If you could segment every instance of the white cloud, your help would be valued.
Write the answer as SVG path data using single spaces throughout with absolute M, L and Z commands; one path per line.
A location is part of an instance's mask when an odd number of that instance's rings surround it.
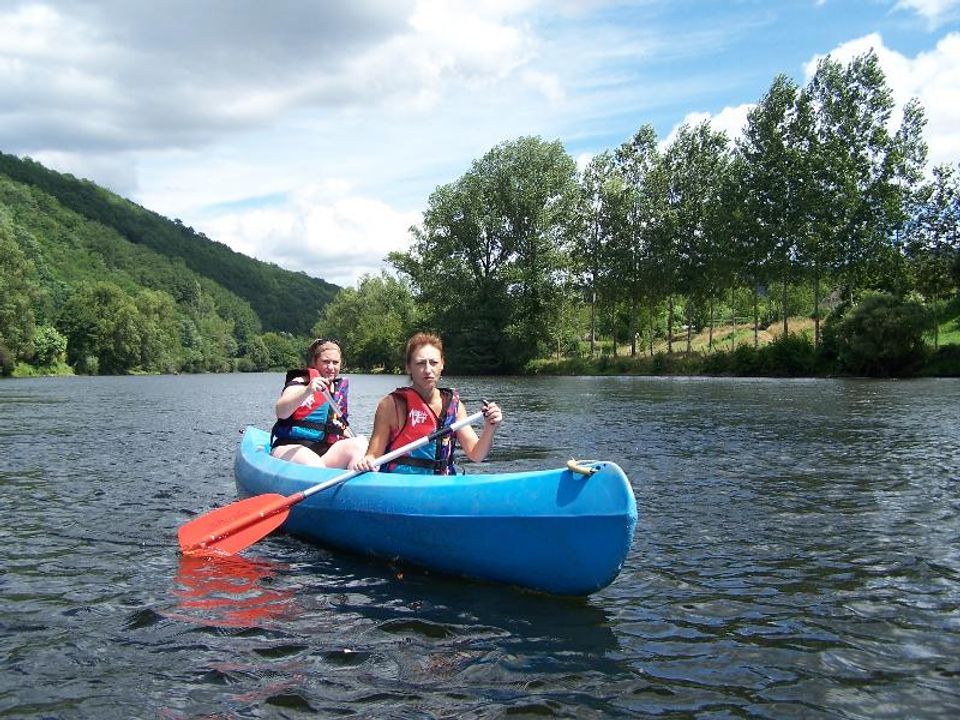
M 290 268 L 294 268 L 342 286 L 353 286 L 362 274 L 375 274 L 388 266 L 383 262 L 389 251 L 406 249 L 409 239 L 408 228 L 420 220 L 419 212 L 401 212 L 378 200 L 352 194 L 346 186 L 329 185 L 301 187 L 288 201 L 277 207 L 226 212 L 203 224 L 201 228 L 209 237 L 230 238 L 229 245 L 240 252 Z
M 671 129 L 670 133 L 660 143 L 661 148 L 666 147 L 675 140 L 680 127 L 685 124 L 689 126 L 694 127 L 705 121 L 709 121 L 711 128 L 716 132 L 724 132 L 731 144 L 740 136 L 746 123 L 747 116 L 754 104 L 748 103 L 732 107 L 726 107 L 716 114 L 704 112 L 696 112 L 688 113 L 678 125 Z
M 31 156 L 31 158 L 47 167 L 56 168 L 59 172 L 68 173 L 83 178 L 96 178 L 97 183 L 117 192 L 125 197 L 135 196 L 138 180 L 136 162 L 127 154 L 107 153 L 82 153 L 65 151 L 41 151 Z
M 897 0 L 895 8 L 915 12 L 925 18 L 931 28 L 939 27 L 957 16 L 957 10 L 960 5 L 960 0 Z

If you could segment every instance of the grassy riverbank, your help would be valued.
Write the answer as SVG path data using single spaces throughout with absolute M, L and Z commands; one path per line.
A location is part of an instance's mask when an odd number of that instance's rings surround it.
M 10 376 L 17 378 L 36 377 L 59 376 L 71 376 L 76 374 L 73 368 L 66 363 L 61 361 L 52 365 L 36 366 L 21 362 L 17 364 Z
M 760 329 L 755 337 L 752 325 L 716 325 L 711 333 L 709 329 L 689 335 L 689 346 L 686 332 L 674 335 L 672 343 L 663 338 L 655 342 L 651 353 L 649 345 L 638 346 L 633 356 L 629 345 L 618 345 L 615 350 L 610 342 L 598 343 L 597 355 L 591 359 L 589 343 L 582 343 L 581 356 L 570 358 L 546 358 L 535 361 L 527 367 L 527 373 L 537 375 L 719 375 L 801 377 L 833 376 L 838 374 L 833 363 L 813 346 L 815 327 L 813 319 L 796 317 L 789 320 L 786 336 L 781 321 Z M 904 376 L 960 376 L 960 316 L 954 316 L 940 323 L 936 345 L 933 332 L 926 337 L 927 347 L 923 358 L 904 372 Z

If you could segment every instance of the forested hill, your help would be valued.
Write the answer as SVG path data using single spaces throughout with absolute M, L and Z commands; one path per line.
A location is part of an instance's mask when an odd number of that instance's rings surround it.
M 0 153 L 0 176 L 41 190 L 64 208 L 108 228 L 125 240 L 148 249 L 172 262 L 174 266 L 185 267 L 202 278 L 207 279 L 249 304 L 257 316 L 264 331 L 280 331 L 302 336 L 307 335 L 319 316 L 321 310 L 339 289 L 336 285 L 245 256 L 177 221 L 168 219 L 115 194 L 91 182 L 53 171 L 34 161 Z M 84 252 L 96 254 L 106 249 L 106 245 L 90 244 Z M 138 281 L 149 287 L 156 287 L 157 283 L 141 276 Z M 42 205 L 35 205 L 37 214 L 45 212 Z M 56 258 L 47 258 L 47 262 L 56 262 Z

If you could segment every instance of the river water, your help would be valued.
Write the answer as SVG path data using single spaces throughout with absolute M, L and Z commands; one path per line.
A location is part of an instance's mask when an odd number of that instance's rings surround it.
M 0 718 L 292 718 L 311 717 L 460 718 L 542 717 L 775 718 L 953 718 L 960 708 L 960 381 L 783 380 L 642 378 L 452 378 L 472 411 L 482 396 L 498 400 L 506 416 L 491 458 L 478 471 L 558 466 L 570 458 L 615 460 L 635 487 L 641 519 L 624 571 L 611 586 L 585 599 L 558 598 L 442 577 L 343 555 L 275 533 L 229 563 L 181 560 L 175 532 L 184 521 L 237 499 L 230 465 L 244 424 L 269 425 L 280 374 L 195 376 L 27 379 L 0 381 L 0 484 L 4 510 L 0 533 Z M 352 376 L 353 426 L 367 433 L 375 403 L 399 378 Z

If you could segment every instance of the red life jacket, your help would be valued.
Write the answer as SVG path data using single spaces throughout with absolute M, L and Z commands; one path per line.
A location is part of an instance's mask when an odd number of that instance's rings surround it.
M 326 399 L 322 391 L 318 389 L 287 418 L 277 420 L 272 430 L 272 447 L 279 444 L 298 443 L 309 445 L 321 443 L 331 445 L 343 438 L 343 427 L 333 422 L 337 415 Z M 333 382 L 334 387 L 331 394 L 341 410 L 342 415 L 341 422 L 346 427 L 347 410 L 348 382 L 347 378 L 336 378 Z M 293 384 L 301 384 L 294 381 L 299 377 L 308 376 L 308 382 L 319 376 L 319 372 L 313 368 L 288 371 L 284 389 Z
M 456 389 L 439 388 L 442 400 L 441 413 L 437 415 L 412 387 L 400 387 L 391 393 L 396 403 L 406 409 L 404 422 L 396 436 L 387 443 L 386 452 L 427 436 L 441 427 L 448 427 L 455 422 L 459 405 L 459 395 Z M 391 472 L 446 475 L 455 474 L 454 453 L 456 442 L 456 434 L 447 434 L 442 437 L 425 444 L 408 454 L 380 467 L 381 471 Z

